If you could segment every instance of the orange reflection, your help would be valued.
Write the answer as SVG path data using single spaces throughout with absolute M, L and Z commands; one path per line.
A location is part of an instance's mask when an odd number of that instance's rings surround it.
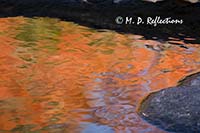
M 142 120 L 136 113 L 136 108 L 143 97 L 152 91 L 176 85 L 178 80 L 189 74 L 199 70 L 200 66 L 200 47 L 197 45 L 188 45 L 189 49 L 183 49 L 178 46 L 150 40 L 143 40 L 139 35 L 125 35 L 110 31 L 101 32 L 71 23 L 47 18 L 28 18 L 19 17 L 15 18 L 0 18 L 0 38 L 1 42 L 0 47 L 1 51 L 0 56 L 0 120 L 0 130 L 13 131 L 39 131 L 44 133 L 49 131 L 62 132 L 79 132 L 87 128 L 86 123 L 98 123 L 110 127 L 117 132 L 136 132 L 161 133 L 165 132 L 149 124 Z

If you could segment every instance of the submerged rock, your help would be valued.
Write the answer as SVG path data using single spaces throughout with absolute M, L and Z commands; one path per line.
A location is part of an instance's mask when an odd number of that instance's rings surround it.
M 150 94 L 142 103 L 139 110 L 139 115 L 140 115 L 149 122 L 165 130 L 173 132 L 184 133 L 196 133 L 200 131 L 200 73 L 196 73 L 188 77 L 181 81 L 180 85 L 176 87 L 169 88 Z

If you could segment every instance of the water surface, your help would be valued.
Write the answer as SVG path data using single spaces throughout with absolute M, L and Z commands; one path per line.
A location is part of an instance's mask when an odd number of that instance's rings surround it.
M 176 85 L 178 80 L 200 69 L 200 46 L 197 44 L 185 44 L 183 48 L 178 45 L 171 45 L 169 42 L 146 40 L 140 35 L 124 34 L 108 30 L 98 30 L 89 28 L 72 23 L 50 18 L 33 18 L 15 17 L 13 18 L 1 18 L 0 21 L 0 76 L 0 132 L 33 133 L 95 133 L 111 133 L 115 132 L 124 133 L 165 133 L 165 132 L 149 124 L 140 118 L 136 112 L 140 101 L 148 94 L 153 91 Z M 180 40 L 174 39 L 176 43 L 183 44 Z

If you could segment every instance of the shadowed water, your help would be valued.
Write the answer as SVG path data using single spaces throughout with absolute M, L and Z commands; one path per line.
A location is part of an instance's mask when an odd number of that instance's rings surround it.
M 0 18 L 0 38 L 1 42 L 0 47 L 0 120 L 0 132 L 33 133 L 80 133 L 91 133 L 95 132 L 100 133 L 124 132 L 149 133 L 163 133 L 165 132 L 149 124 L 140 118 L 137 114 L 137 108 L 141 100 L 148 94 L 153 91 L 176 85 L 178 80 L 189 74 L 198 71 L 200 67 L 200 46 L 197 44 L 184 44 L 187 48 L 178 47 L 167 42 L 148 40 L 139 35 L 129 34 L 122 34 L 108 30 L 97 30 L 78 25 L 70 22 L 61 21 L 57 19 L 43 18 L 33 18 L 16 17 L 12 18 Z M 184 43 L 178 40 L 177 40 L 178 43 Z

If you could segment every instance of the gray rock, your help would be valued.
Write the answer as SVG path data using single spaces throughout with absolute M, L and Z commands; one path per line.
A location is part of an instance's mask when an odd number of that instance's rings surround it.
M 81 1 L 95 3 L 108 2 L 118 3 L 122 3 L 133 2 L 137 0 L 83 0 Z M 196 3 L 200 1 L 198 0 L 181 0 L 184 1 L 191 2 L 192 3 Z M 140 1 L 145 1 L 154 2 L 165 1 L 163 0 L 142 0 Z
M 198 0 L 181 0 L 184 1 L 191 2 L 192 3 L 196 3 L 200 1 Z M 163 1 L 165 0 L 143 0 L 145 1 L 154 2 Z
M 184 79 L 179 81 L 179 86 L 200 86 L 200 73 L 196 73 L 194 74 L 193 74 L 189 76 L 186 77 L 188 78 L 184 78 Z
M 200 73 L 196 73 L 186 78 L 179 83 L 181 84 L 176 87 L 169 88 L 150 94 L 142 103 L 139 110 L 139 115 L 149 122 L 165 130 L 173 132 L 182 133 L 196 133 L 200 132 Z
M 128 2 L 137 1 L 135 0 L 81 0 L 87 2 L 96 3 L 107 2 L 110 1 L 108 2 L 113 1 L 111 2 L 115 3 Z M 154 2 L 165 1 L 163 0 L 142 0 L 140 1 L 145 1 Z M 199 0 L 181 0 L 183 1 L 187 1 L 193 3 L 199 2 Z

